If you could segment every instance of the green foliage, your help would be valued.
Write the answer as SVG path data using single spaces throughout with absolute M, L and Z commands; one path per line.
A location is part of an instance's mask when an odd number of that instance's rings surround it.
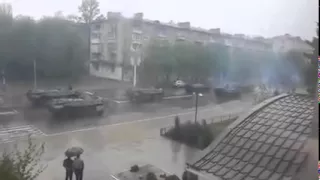
M 36 60 L 37 64 L 37 72 L 39 78 L 55 78 L 76 77 L 84 73 L 84 64 L 86 60 L 86 50 L 88 45 L 84 39 L 83 40 L 82 26 L 66 19 L 62 16 L 52 17 L 45 17 L 36 22 L 32 17 L 24 16 L 18 16 L 13 18 L 11 23 L 6 23 L 4 15 L 0 13 L 0 69 L 5 71 L 6 78 L 9 79 L 25 80 L 32 79 L 33 75 L 33 61 Z
M 180 178 L 176 175 L 171 175 L 169 176 L 168 176 L 164 179 L 167 180 L 180 180 Z
M 307 66 L 305 76 L 305 83 L 308 88 L 309 93 L 315 93 L 317 85 L 317 77 L 316 77 L 318 65 L 318 61 L 319 45 L 319 23 L 317 23 L 317 37 L 314 37 L 312 41 L 307 41 L 307 45 L 308 44 L 314 49 L 312 54 L 305 54 L 306 57 L 310 60 Z
M 157 178 L 155 174 L 156 173 L 150 172 L 146 175 L 146 180 L 157 180 Z
M 8 180 L 34 180 L 45 170 L 46 166 L 40 164 L 40 161 L 42 156 L 44 152 L 44 144 L 38 145 L 33 143 L 29 137 L 28 143 L 28 147 L 24 150 L 23 151 L 19 150 L 17 146 L 15 147 L 15 151 L 10 153 L 3 153 L 1 158 L 0 159 L 0 177 L 5 179 Z
M 189 122 L 182 124 L 179 125 L 179 128 L 174 127 L 164 134 L 164 136 L 168 137 L 174 140 L 179 141 L 198 148 L 203 149 L 209 145 L 212 141 L 214 137 L 210 128 L 210 127 L 203 123 L 204 124 L 200 124 L 197 122 L 192 124 L 190 120 Z
M 194 82 L 199 81 L 205 79 L 211 75 L 213 70 L 214 64 L 213 58 L 209 48 L 189 43 L 178 43 L 173 45 L 167 44 L 152 43 L 148 48 L 146 52 L 145 59 L 141 65 L 140 78 L 148 78 L 148 80 L 142 79 L 148 81 L 156 83 L 169 82 L 177 78 L 181 78 L 185 80 Z
M 182 176 L 182 180 L 198 180 L 198 176 L 190 172 L 186 171 L 185 170 Z

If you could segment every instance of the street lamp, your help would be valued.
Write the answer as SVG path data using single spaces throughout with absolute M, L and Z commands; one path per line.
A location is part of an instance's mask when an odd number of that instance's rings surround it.
M 202 93 L 194 92 L 193 95 L 195 95 L 196 99 L 195 100 L 195 122 L 197 122 L 197 118 L 198 108 L 198 99 L 199 95 L 201 97 L 204 95 Z

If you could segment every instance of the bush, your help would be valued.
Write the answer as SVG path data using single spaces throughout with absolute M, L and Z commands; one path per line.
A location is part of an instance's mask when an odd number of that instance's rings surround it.
M 149 172 L 146 176 L 146 180 L 157 180 L 157 179 L 156 175 L 152 172 Z
M 182 176 L 182 180 L 198 180 L 198 176 L 194 174 L 187 171 L 184 171 L 183 175 Z
M 175 175 L 172 175 L 168 176 L 164 179 L 167 180 L 179 180 L 181 179 L 177 176 Z
M 213 135 L 210 128 L 206 125 L 205 121 L 204 119 L 202 124 L 197 123 L 199 122 L 192 123 L 189 121 L 184 124 L 176 123 L 179 122 L 177 118 L 175 120 L 175 127 L 170 129 L 169 131 L 164 134 L 164 136 L 168 137 L 174 140 L 202 149 L 206 147 L 210 144 L 213 139 Z
M 130 172 L 138 172 L 139 170 L 139 166 L 137 165 L 135 165 L 130 168 Z
M 18 148 L 16 145 L 14 151 L 10 153 L 3 153 L 1 158 L 0 159 L 0 177 L 6 180 L 34 180 L 45 170 L 46 166 L 40 165 L 40 159 L 44 152 L 44 143 L 43 143 L 39 146 L 35 144 L 32 143 L 30 136 L 28 142 L 28 146 L 26 149 L 22 151 L 18 150 Z

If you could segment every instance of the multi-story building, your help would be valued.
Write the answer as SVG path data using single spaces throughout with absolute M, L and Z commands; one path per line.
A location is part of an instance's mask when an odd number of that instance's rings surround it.
M 306 53 L 312 53 L 313 48 L 309 45 L 299 37 L 295 37 L 288 34 L 287 34 L 280 36 L 276 36 L 271 39 L 272 43 L 273 49 L 275 52 L 283 52 L 294 51 Z
M 173 23 L 165 23 L 155 20 L 150 20 L 144 19 L 142 13 L 137 13 L 131 18 L 124 17 L 118 12 L 108 12 L 107 19 L 94 22 L 91 28 L 91 34 L 90 73 L 95 76 L 118 80 L 131 81 L 135 81 L 136 68 L 144 58 L 144 53 L 150 42 L 157 41 L 169 43 L 184 42 L 189 42 L 206 45 L 207 44 L 217 43 L 228 47 L 231 59 L 234 54 L 234 49 L 244 49 L 258 52 L 262 51 L 285 52 L 292 50 L 299 50 L 305 52 L 312 50 L 308 45 L 299 38 L 287 35 L 266 39 L 262 37 L 249 37 L 242 34 L 237 34 L 233 35 L 221 33 L 219 28 L 207 30 L 199 28 L 192 27 L 189 22 Z
M 135 67 L 143 60 L 143 54 L 148 45 L 151 41 L 156 40 L 171 43 L 182 41 L 188 41 L 200 44 L 204 44 L 216 41 L 220 36 L 220 29 L 216 29 L 204 30 L 205 29 L 191 27 L 190 22 L 176 23 L 165 23 L 143 19 L 143 13 L 136 13 L 133 18 L 126 18 L 121 15 L 121 13 L 109 12 L 106 20 L 98 21 L 92 24 L 91 31 L 91 55 L 90 73 L 95 76 L 108 78 L 112 79 L 129 81 L 133 80 Z

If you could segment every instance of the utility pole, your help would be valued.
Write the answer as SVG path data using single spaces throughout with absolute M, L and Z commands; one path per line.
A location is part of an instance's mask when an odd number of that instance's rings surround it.
M 198 98 L 199 94 L 197 93 L 195 93 L 196 97 L 195 108 L 195 124 L 197 122 L 197 118 L 198 108 Z
M 36 60 L 33 60 L 33 64 L 34 74 L 34 89 L 38 88 L 37 87 L 37 80 L 36 67 Z
M 136 86 L 137 72 L 136 74 L 137 65 L 135 61 L 133 68 L 133 84 L 134 88 Z

